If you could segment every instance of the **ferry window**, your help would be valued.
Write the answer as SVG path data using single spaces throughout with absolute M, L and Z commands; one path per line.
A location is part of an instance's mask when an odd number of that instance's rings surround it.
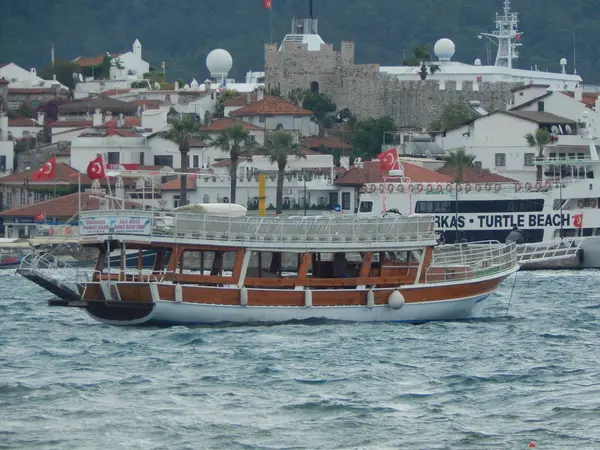
M 529 167 L 534 165 L 534 160 L 535 154 L 533 153 L 525 153 L 524 156 L 524 166 Z
M 363 213 L 367 213 L 372 212 L 373 206 L 373 202 L 369 201 L 361 201 L 360 204 L 359 208 L 359 212 Z
M 511 231 L 507 229 L 467 230 L 458 230 L 458 240 L 456 230 L 452 229 L 447 229 L 442 233 L 446 243 L 492 241 L 505 242 L 506 238 Z M 543 241 L 544 229 L 538 229 L 530 230 L 526 229 L 522 230 L 525 242 L 526 243 L 533 243 Z
M 178 208 L 180 203 L 180 197 L 179 195 L 175 195 L 173 199 L 173 208 Z
M 350 193 L 348 192 L 343 192 L 342 195 L 342 210 L 349 210 L 351 209 L 350 204 Z
M 544 205 L 544 199 L 533 199 L 531 200 L 510 200 L 488 201 L 417 201 L 415 208 L 415 212 L 419 214 L 449 214 L 458 213 L 462 214 L 475 213 L 504 213 L 527 212 L 542 212 Z
M 495 156 L 495 166 L 498 167 L 504 167 L 506 164 L 506 154 L 504 153 L 496 153 Z
M 551 152 L 550 154 L 549 152 L 549 158 L 552 159 L 556 159 L 556 154 L 555 152 Z

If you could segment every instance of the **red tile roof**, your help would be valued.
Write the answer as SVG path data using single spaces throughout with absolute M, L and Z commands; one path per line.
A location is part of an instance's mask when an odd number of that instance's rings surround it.
M 205 142 L 200 140 L 191 139 L 188 143 L 189 143 L 190 148 L 196 148 L 207 147 L 210 145 Z
M 516 182 L 518 181 L 498 174 L 492 173 L 487 170 L 478 170 L 473 167 L 466 167 L 463 171 L 463 181 L 466 183 L 503 183 Z M 456 169 L 449 167 L 444 167 L 438 170 L 439 173 L 449 176 L 452 180 L 456 179 Z
M 300 151 L 301 154 L 305 156 L 314 155 L 324 155 L 326 154 L 318 151 L 315 151 L 309 148 L 301 148 Z
M 264 129 L 246 122 L 228 117 L 217 119 L 212 121 L 209 125 L 200 127 L 205 131 L 221 131 L 227 128 L 236 123 L 242 124 L 244 129 L 250 131 L 264 131 Z
M 301 143 L 307 147 L 312 148 L 318 148 L 322 147 L 334 149 L 353 149 L 352 145 L 333 138 L 321 138 L 317 136 L 309 136 L 301 139 Z
M 9 88 L 8 90 L 9 94 L 23 94 L 27 95 L 44 94 L 54 94 L 54 89 L 52 88 Z
M 240 96 L 226 100 L 224 103 L 224 106 L 229 107 L 241 107 L 246 105 L 247 103 L 246 95 L 240 95 Z M 250 103 L 253 103 L 257 101 L 257 95 L 256 93 L 252 93 L 251 95 L 250 93 Z
M 181 186 L 180 180 L 180 176 L 179 176 L 159 186 L 159 189 L 165 191 L 180 190 Z M 196 179 L 197 179 L 196 175 L 187 175 L 186 180 L 186 186 L 187 190 L 195 190 L 197 186 L 196 185 Z
M 0 178 L 0 184 L 23 184 L 26 180 L 32 185 L 52 185 L 56 183 L 65 184 L 77 184 L 79 172 L 75 169 L 64 163 L 56 163 L 56 176 L 54 180 L 35 181 L 31 181 L 32 175 L 36 172 L 39 167 L 27 171 L 10 174 L 10 175 Z M 92 180 L 84 174 L 81 174 L 81 183 L 85 185 L 91 185 L 93 180 Z
M 100 95 L 108 96 L 124 94 L 129 92 L 133 89 L 126 88 L 128 89 L 123 88 L 125 89 L 111 89 L 104 91 L 100 92 Z
M 124 119 L 124 123 L 121 128 L 130 128 L 135 126 L 137 127 L 141 126 L 141 118 L 137 117 L 134 117 L 124 116 L 123 121 Z M 118 117 L 112 116 L 114 117 L 110 120 L 107 121 L 102 125 L 107 126 L 111 126 L 116 127 L 118 119 Z
M 232 112 L 230 116 L 249 116 L 272 115 L 277 115 L 312 116 L 312 112 L 306 109 L 300 107 L 290 102 L 279 97 L 271 96 L 265 96 L 263 100 L 257 101 Z
M 66 217 L 71 218 L 79 212 L 79 193 L 74 193 L 68 195 L 30 205 L 3 211 L 0 215 L 6 217 L 32 217 L 38 215 L 43 214 L 49 217 Z M 95 197 L 102 197 L 103 195 L 99 193 L 94 194 L 86 192 L 81 192 L 81 211 L 88 211 L 98 210 L 101 205 L 101 200 Z M 125 201 L 125 209 L 141 209 L 141 205 L 135 202 Z M 121 205 L 118 201 L 118 208 L 121 209 Z
M 32 119 L 24 117 L 17 117 L 12 119 L 8 118 L 8 123 L 9 127 L 43 127 L 37 123 L 38 122 L 33 119 Z
M 49 128 L 76 128 L 91 127 L 93 123 L 91 120 L 68 120 L 64 121 L 57 121 L 49 123 Z
M 377 161 L 368 161 L 363 163 L 363 167 L 361 168 L 354 166 L 349 169 L 343 176 L 336 180 L 336 184 L 344 185 L 359 186 L 368 183 L 374 183 L 383 182 L 383 178 L 389 173 L 380 169 L 380 163 Z M 411 179 L 414 182 L 430 182 L 437 183 L 452 182 L 452 177 L 445 174 L 430 170 L 417 165 L 406 162 L 401 162 L 404 172 L 404 176 Z
M 595 105 L 596 101 L 600 95 L 600 93 L 596 92 L 583 92 L 582 95 L 582 103 L 586 106 L 591 108 L 596 106 Z M 562 93 L 571 97 L 574 98 L 574 92 L 570 91 L 562 91 Z
M 136 100 L 131 102 L 138 106 L 146 107 L 146 109 L 159 109 L 164 103 L 163 101 L 159 100 L 154 100 L 144 99 L 142 100 Z
M 129 129 L 115 129 L 115 134 L 122 137 L 134 137 L 138 138 L 141 136 L 134 131 Z
M 74 60 L 80 67 L 87 67 L 99 65 L 103 62 L 105 54 L 93 57 L 79 57 Z M 121 53 L 114 54 L 110 54 L 110 58 L 115 58 L 121 55 Z

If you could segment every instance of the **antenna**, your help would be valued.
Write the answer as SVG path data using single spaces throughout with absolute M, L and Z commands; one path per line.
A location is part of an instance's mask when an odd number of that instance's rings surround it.
M 573 31 L 573 57 L 574 75 L 577 75 L 576 64 L 576 33 L 574 28 Z
M 309 0 L 309 16 L 312 20 L 313 18 L 313 0 Z
M 519 42 L 522 34 L 518 29 L 519 18 L 517 13 L 511 12 L 510 8 L 511 4 L 510 0 L 504 0 L 504 4 L 503 13 L 496 13 L 495 26 L 495 30 L 490 33 L 479 33 L 498 46 L 498 50 L 496 58 L 495 66 L 513 68 L 513 61 L 519 57 L 519 48 L 522 44 Z

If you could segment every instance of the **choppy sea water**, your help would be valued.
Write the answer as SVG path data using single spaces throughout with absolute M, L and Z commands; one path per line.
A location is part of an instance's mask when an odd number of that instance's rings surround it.
M 597 288 L 600 271 L 519 273 L 507 317 L 512 278 L 493 297 L 487 319 L 463 322 L 431 323 L 422 325 L 319 323 L 245 327 L 116 328 L 92 321 L 83 311 L 45 306 L 49 295 L 20 277 L 7 272 L 0 272 L 0 448 L 173 449 L 224 448 L 240 449 L 395 448 L 420 449 L 526 449 L 532 440 L 538 449 L 600 449 L 600 293 Z

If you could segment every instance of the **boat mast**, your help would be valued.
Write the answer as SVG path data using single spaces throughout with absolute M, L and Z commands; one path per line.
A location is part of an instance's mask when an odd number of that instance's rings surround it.
M 518 32 L 518 22 L 519 24 L 518 13 L 510 12 L 510 0 L 504 0 L 504 7 L 502 13 L 497 13 L 495 23 L 496 29 L 490 33 L 480 33 L 479 37 L 485 37 L 498 46 L 497 56 L 496 57 L 495 66 L 513 68 L 513 60 L 519 59 L 519 48 L 522 44 L 519 43 L 522 32 Z

